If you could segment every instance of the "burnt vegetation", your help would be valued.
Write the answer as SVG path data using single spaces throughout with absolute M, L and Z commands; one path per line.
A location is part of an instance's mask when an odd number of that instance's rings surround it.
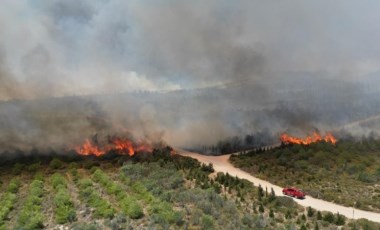
M 322 142 L 308 145 L 284 145 L 278 148 L 267 150 L 261 150 L 251 151 L 244 154 L 231 156 L 231 160 L 234 165 L 259 177 L 265 179 L 282 186 L 296 186 L 301 188 L 307 192 L 311 196 L 349 206 L 372 211 L 380 212 L 380 191 L 378 185 L 380 181 L 380 141 L 373 139 L 364 139 L 361 141 L 340 141 L 335 145 Z

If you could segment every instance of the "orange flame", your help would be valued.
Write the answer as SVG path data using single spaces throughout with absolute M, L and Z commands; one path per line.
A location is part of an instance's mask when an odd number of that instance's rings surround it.
M 337 141 L 337 140 L 331 133 L 327 133 L 324 137 L 319 134 L 318 132 L 314 132 L 311 136 L 307 136 L 306 138 L 300 138 L 291 136 L 285 133 L 282 134 L 280 138 L 281 142 L 285 144 L 296 144 L 309 145 L 309 144 L 318 142 L 323 141 L 334 144 L 335 145 Z
M 89 141 L 91 140 L 86 139 L 82 146 L 77 147 L 75 148 L 76 152 L 80 154 L 80 155 L 84 155 L 86 156 L 91 155 L 100 156 L 106 153 L 105 152 L 105 151 L 100 149 L 98 146 L 94 145 Z
M 136 152 L 152 152 L 153 150 L 151 146 L 146 143 L 140 142 L 142 143 L 134 143 L 130 140 L 117 137 L 109 140 L 109 144 L 106 145 L 101 147 L 92 143 L 89 139 L 86 139 L 84 143 L 80 146 L 75 148 L 75 149 L 78 154 L 87 156 L 90 155 L 100 156 L 103 155 L 112 150 L 116 151 L 118 154 L 123 155 L 127 155 L 131 156 L 135 155 Z

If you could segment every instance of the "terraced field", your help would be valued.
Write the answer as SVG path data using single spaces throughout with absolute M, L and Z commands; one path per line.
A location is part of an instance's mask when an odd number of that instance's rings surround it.
M 85 158 L 67 161 L 57 158 L 48 160 L 35 158 L 31 163 L 15 163 L 1 166 L 0 173 L 1 188 L 0 197 L 0 229 L 250 229 L 254 228 L 277 229 L 317 229 L 338 226 L 379 228 L 378 224 L 363 220 L 354 222 L 337 214 L 317 212 L 310 208 L 306 209 L 297 205 L 290 197 L 277 197 L 270 188 L 265 188 L 223 173 L 214 174 L 212 165 L 202 165 L 194 159 L 171 154 L 170 149 L 163 149 L 147 155 L 142 154 L 132 157 Z

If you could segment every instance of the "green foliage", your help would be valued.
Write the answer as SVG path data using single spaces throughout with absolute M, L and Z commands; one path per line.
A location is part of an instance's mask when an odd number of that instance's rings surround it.
M 345 222 L 346 218 L 338 213 L 336 216 L 335 220 L 335 224 L 339 226 L 341 226 L 345 224 Z
M 70 167 L 69 175 L 57 173 L 50 176 L 46 182 L 49 186 L 47 190 L 42 193 L 52 192 L 43 197 L 39 191 L 31 187 L 43 187 L 42 179 L 49 173 L 61 167 L 43 164 L 37 169 L 35 178 L 39 183 L 32 183 L 27 197 L 21 200 L 18 222 L 14 227 L 20 229 L 38 229 L 43 227 L 42 203 L 53 204 L 54 219 L 46 218 L 45 227 L 63 224 L 71 229 L 125 229 L 129 228 L 166 229 L 306 229 L 316 229 L 318 222 L 328 228 L 342 223 L 345 229 L 351 226 L 351 220 L 343 220 L 349 223 L 343 223 L 336 214 L 332 223 L 316 220 L 315 210 L 308 208 L 304 215 L 301 207 L 296 204 L 292 198 L 280 196 L 276 197 L 273 190 L 254 187 L 251 182 L 223 173 L 219 173 L 214 177 L 208 177 L 211 171 L 209 165 L 203 165 L 192 159 L 169 154 L 161 149 L 153 154 L 139 155 L 131 158 L 127 156 L 118 158 L 89 160 L 93 166 L 91 170 L 81 167 L 87 160 L 72 164 L 63 164 L 62 167 Z M 9 193 L 18 191 L 19 181 L 10 182 L 0 198 L 0 215 L 3 219 L 0 223 L 0 230 L 4 229 L 8 223 L 7 214 L 2 215 L 10 211 L 4 207 L 15 205 L 18 199 L 16 194 Z M 89 207 L 80 211 L 87 224 L 76 222 L 76 211 L 71 200 L 76 191 L 71 186 L 69 179 L 74 180 L 81 203 Z M 306 161 L 308 152 L 299 146 L 298 152 L 300 156 L 299 161 Z M 263 163 L 260 168 L 265 172 L 270 172 L 270 165 Z M 118 168 L 124 161 L 118 178 L 116 173 Z M 22 176 L 24 183 L 29 183 L 28 177 Z M 23 206 L 34 206 L 33 210 Z M 375 171 L 371 171 L 369 175 L 375 175 Z M 301 181 L 309 179 L 305 177 Z
M 39 162 L 31 164 L 28 166 L 27 165 L 27 170 L 32 173 L 33 173 L 37 172 L 41 165 L 41 163 Z
M 16 163 L 16 165 L 15 163 L 12 169 L 13 174 L 18 175 L 20 174 L 23 169 L 24 169 L 25 165 L 20 163 Z
M 105 200 L 101 197 L 99 193 L 94 189 L 92 181 L 89 179 L 82 179 L 78 181 L 79 193 L 81 198 L 90 206 L 94 208 L 94 216 L 96 217 L 107 218 L 111 218 L 113 217 L 115 213 L 115 209 Z
M 39 179 L 32 180 L 30 187 L 29 194 L 26 199 L 25 203 L 22 209 L 19 214 L 18 220 L 18 224 L 19 228 L 24 229 L 39 229 L 43 228 L 43 224 L 42 205 L 42 198 L 44 193 L 43 186 L 43 181 Z
M 286 219 L 291 219 L 292 217 L 290 210 L 287 210 L 285 216 Z
M 264 195 L 264 192 L 260 184 L 259 186 L 257 192 L 259 200 L 261 200 Z
M 263 213 L 264 212 L 264 208 L 262 204 L 260 204 L 259 208 L 259 212 Z
M 203 164 L 201 166 L 201 170 L 209 173 L 213 173 L 215 171 L 213 167 L 213 164 L 211 163 L 207 164 L 209 165 Z
M 121 201 L 122 207 L 125 212 L 130 218 L 134 219 L 138 219 L 144 216 L 143 210 L 139 203 L 134 199 L 131 197 L 127 197 L 129 198 L 126 198 Z
M 69 192 L 67 188 L 67 183 L 66 179 L 60 174 L 56 173 L 52 175 L 51 179 L 51 183 L 55 192 L 54 200 L 55 210 L 54 208 L 56 222 L 59 224 L 64 224 L 70 222 L 72 222 L 76 220 L 76 213 L 74 205 L 69 194 Z
M 368 173 L 364 172 L 360 172 L 358 176 L 358 180 L 366 183 L 371 183 L 376 182 L 376 178 L 372 176 Z
M 330 212 L 328 212 L 324 215 L 323 220 L 328 222 L 330 223 L 334 223 L 335 219 L 334 215 Z
M 306 146 L 298 145 L 293 145 L 283 146 L 265 151 L 259 150 L 252 151 L 245 154 L 235 155 L 231 156 L 231 162 L 236 166 L 261 178 L 283 186 L 294 186 L 302 188 L 311 196 L 341 204 L 345 206 L 352 206 L 354 200 L 362 204 L 362 209 L 373 211 L 380 211 L 380 199 L 374 198 L 368 202 L 368 196 L 359 196 L 356 194 L 377 194 L 375 184 L 380 181 L 380 161 L 379 154 L 380 140 L 369 139 L 360 141 L 339 141 L 335 146 L 327 143 L 317 143 Z M 333 183 L 339 181 L 339 184 Z
M 276 198 L 275 193 L 273 188 L 271 188 L 271 191 L 268 198 L 268 202 L 273 202 Z
M 307 209 L 307 216 L 309 217 L 313 217 L 315 212 L 315 210 L 309 206 Z
M 51 160 L 50 164 L 49 164 L 52 169 L 59 169 L 63 167 L 63 162 L 57 158 L 53 158 L 55 159 Z
M 0 212 L 0 228 L 3 224 L 4 226 L 4 222 L 7 217 L 9 213 L 14 207 L 15 204 L 17 200 L 17 195 L 16 195 L 20 186 L 20 183 L 18 179 L 14 178 L 10 181 L 10 182 L 7 188 L 7 192 L 5 192 L 2 196 L 0 200 L 1 201 Z
M 100 183 L 105 189 L 108 194 L 113 195 L 114 195 L 123 211 L 128 216 L 133 219 L 138 219 L 144 216 L 143 210 L 139 203 L 137 202 L 136 198 L 131 196 L 123 191 L 123 188 L 118 184 L 110 179 L 101 169 L 97 169 L 92 175 L 93 178 L 95 182 Z
M 214 222 L 212 217 L 208 215 L 204 215 L 202 218 L 202 222 L 201 225 L 202 229 L 206 230 L 213 229 L 214 229 Z
M 274 218 L 274 213 L 272 209 L 270 209 L 269 217 L 270 216 L 272 218 Z
M 20 186 L 20 181 L 18 179 L 14 178 L 10 181 L 10 182 L 8 186 L 7 191 L 14 194 L 17 193 Z
M 317 220 L 322 220 L 322 215 L 320 211 L 318 211 L 317 214 Z

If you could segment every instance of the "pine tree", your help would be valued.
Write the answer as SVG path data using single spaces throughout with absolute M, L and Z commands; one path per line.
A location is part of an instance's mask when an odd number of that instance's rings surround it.
M 317 214 L 317 220 L 322 220 L 322 215 L 320 211 L 318 211 Z
M 314 212 L 316 212 L 309 206 L 307 209 L 307 216 L 310 217 L 314 216 Z
M 274 213 L 272 209 L 270 209 L 269 217 L 270 216 L 272 218 L 274 218 Z
M 260 204 L 259 209 L 259 210 L 262 214 L 264 212 L 264 208 L 262 204 Z
M 258 198 L 261 202 L 263 195 L 264 197 L 264 192 L 262 187 L 260 186 L 262 185 L 259 185 L 258 190 Z

